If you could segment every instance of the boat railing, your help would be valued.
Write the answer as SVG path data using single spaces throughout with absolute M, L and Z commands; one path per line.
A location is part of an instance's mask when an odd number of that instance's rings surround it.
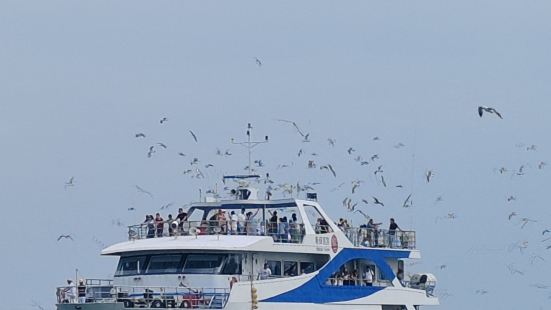
M 123 303 L 126 308 L 189 308 L 212 309 L 221 309 L 225 307 L 229 297 L 230 289 L 226 288 L 192 288 L 180 286 L 176 287 L 154 286 L 124 286 L 102 285 L 86 285 L 86 295 L 84 299 L 79 299 L 69 292 L 72 288 L 67 286 L 57 288 L 57 303 Z
M 370 282 L 370 286 L 366 280 L 359 277 L 341 276 L 332 276 L 326 280 L 325 285 L 332 286 L 356 287 L 362 286 L 363 287 L 369 286 L 380 287 L 387 287 L 392 286 L 392 282 L 387 280 L 377 280 Z
M 373 247 L 375 248 L 379 247 L 388 248 L 411 249 L 416 249 L 416 235 L 415 231 L 396 230 L 378 229 L 374 229 L 359 227 L 350 227 L 348 228 L 342 228 L 348 239 L 357 247 Z
M 173 221 L 151 222 L 128 226 L 128 234 L 129 240 L 144 239 L 174 236 L 205 235 L 240 235 L 271 236 L 275 242 L 288 243 L 302 243 L 305 233 L 304 224 L 300 223 L 272 223 L 268 222 L 265 224 L 255 221 L 247 221 L 242 224 L 238 225 L 229 221 L 220 221 L 216 220 L 212 221 L 202 220 L 204 221 L 187 221 L 179 222 Z

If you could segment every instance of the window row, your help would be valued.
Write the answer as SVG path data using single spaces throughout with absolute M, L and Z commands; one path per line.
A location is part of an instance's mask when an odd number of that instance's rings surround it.
M 143 274 L 177 274 L 181 273 L 190 274 L 224 274 L 233 275 L 242 273 L 242 258 L 241 254 L 218 254 L 210 253 L 206 254 L 202 253 L 200 254 L 173 254 L 133 256 L 121 257 L 116 271 L 115 276 L 127 276 Z

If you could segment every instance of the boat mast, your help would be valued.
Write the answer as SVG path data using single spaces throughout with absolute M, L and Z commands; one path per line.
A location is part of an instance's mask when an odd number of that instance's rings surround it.
M 260 144 L 267 143 L 268 141 L 268 137 L 266 134 L 264 141 L 251 141 L 252 137 L 252 128 L 251 123 L 248 123 L 248 125 L 246 133 L 247 137 L 247 141 L 243 142 L 235 142 L 234 138 L 231 138 L 231 143 L 234 144 L 240 145 L 246 147 L 248 151 L 248 170 L 250 176 L 252 173 L 252 166 L 251 159 L 252 149 L 258 145 Z

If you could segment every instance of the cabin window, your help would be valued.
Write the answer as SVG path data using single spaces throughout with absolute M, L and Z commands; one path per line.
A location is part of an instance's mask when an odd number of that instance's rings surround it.
M 316 234 L 321 234 L 333 232 L 333 231 L 326 219 L 323 217 L 316 207 L 309 205 L 304 205 L 304 210 L 312 227 Z
M 155 255 L 151 257 L 145 274 L 159 274 L 176 273 L 179 267 L 182 259 L 182 255 Z
M 316 271 L 316 267 L 315 263 L 311 262 L 300 262 L 300 274 L 307 274 Z
M 215 274 L 219 272 L 219 269 L 226 255 L 216 254 L 190 254 L 187 258 L 183 269 L 183 273 L 194 274 Z
M 298 274 L 298 263 L 294 261 L 285 261 L 284 264 L 284 276 L 297 276 Z
M 142 272 L 146 258 L 146 256 L 134 256 L 132 257 L 121 257 L 116 271 L 115 276 L 127 276 L 140 274 Z
M 225 274 L 229 275 L 240 274 L 242 273 L 242 258 L 241 254 L 230 254 L 226 259 L 221 274 Z
M 272 274 L 272 276 L 278 277 L 282 275 L 281 272 L 281 261 L 273 261 L 269 260 L 265 262 L 269 265 L 268 266 Z

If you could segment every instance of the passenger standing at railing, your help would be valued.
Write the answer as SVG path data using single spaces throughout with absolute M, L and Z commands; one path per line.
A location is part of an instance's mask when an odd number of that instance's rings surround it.
M 146 225 L 147 229 L 147 238 L 154 238 L 155 236 L 155 230 L 154 219 L 152 215 L 147 215 L 144 224 Z
M 366 269 L 363 275 L 363 279 L 366 286 L 371 286 L 373 285 L 373 281 L 374 275 L 373 270 L 368 266 L 366 266 Z
M 183 208 L 179 208 L 177 217 L 176 218 L 179 223 L 178 226 L 180 233 L 183 234 L 184 228 L 184 224 L 186 220 L 187 222 L 187 217 L 188 217 L 187 213 L 183 211 Z
M 161 237 L 163 236 L 164 228 L 164 220 L 160 215 L 160 213 L 156 213 L 155 220 L 154 220 L 156 228 L 156 237 Z
M 272 213 L 271 211 L 267 211 L 271 214 L 271 217 L 269 221 L 268 232 L 268 234 L 275 238 L 276 238 L 278 227 L 278 216 L 277 211 L 275 211 Z
M 379 229 L 378 227 L 383 223 L 374 223 L 374 219 L 370 218 L 367 224 L 368 235 L 368 239 L 370 243 L 370 245 L 376 247 L 378 246 L 379 233 Z
M 67 282 L 68 286 L 63 290 L 62 299 L 63 297 L 63 303 L 75 303 L 76 295 L 76 286 L 72 280 L 68 278 Z
M 227 221 L 225 212 L 221 209 L 219 209 L 217 215 L 218 226 L 220 227 L 220 233 L 225 234 L 227 230 Z
M 169 234 L 169 236 L 174 236 L 174 229 L 177 225 L 174 225 L 174 227 L 173 226 L 174 220 L 172 216 L 172 214 L 168 214 L 168 218 L 166 222 L 167 222 Z
M 249 235 L 256 235 L 257 233 L 257 224 L 254 218 L 258 213 L 260 209 L 256 209 L 258 210 L 253 214 L 254 213 L 250 211 L 246 213 L 245 229 L 248 236 Z
M 77 289 L 78 293 L 78 303 L 82 304 L 86 302 L 86 287 L 83 279 L 80 279 L 79 282 Z
M 394 247 L 400 247 L 399 241 L 396 237 L 396 230 L 402 231 L 402 230 L 398 225 L 393 218 L 390 218 L 389 235 L 389 247 L 393 248 Z
M 290 220 L 289 221 L 289 233 L 291 238 L 291 242 L 294 243 L 298 243 L 300 240 L 300 229 L 296 213 L 293 213 Z
M 231 211 L 230 216 L 230 232 L 233 236 L 233 234 L 238 234 L 238 217 L 235 211 Z
M 246 232 L 245 225 L 246 227 L 246 216 L 245 212 L 246 212 L 245 208 L 243 208 L 242 207 L 241 212 L 238 216 L 237 226 L 238 234 L 245 234 Z

